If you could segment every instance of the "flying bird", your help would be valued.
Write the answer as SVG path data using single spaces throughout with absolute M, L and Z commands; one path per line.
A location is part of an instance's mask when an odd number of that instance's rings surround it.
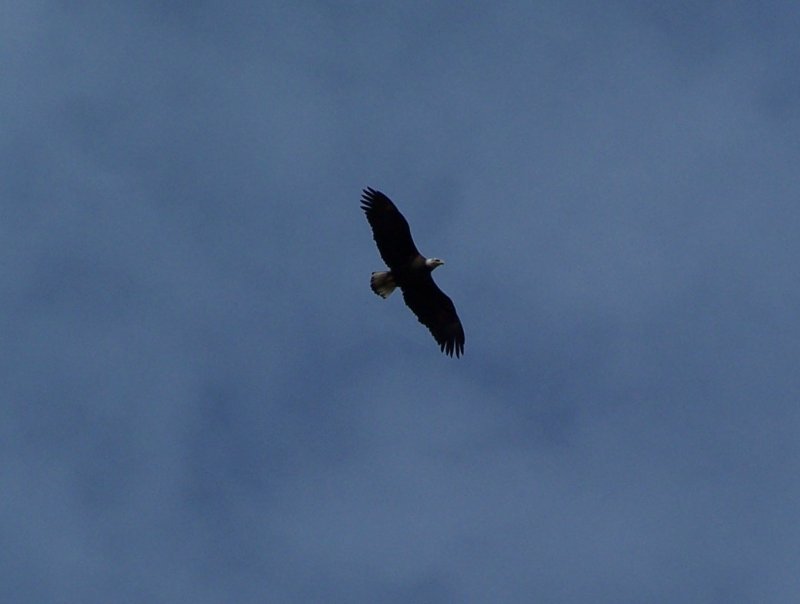
M 380 255 L 390 270 L 372 273 L 370 287 L 379 296 L 386 298 L 399 286 L 405 302 L 421 323 L 427 327 L 445 355 L 460 357 L 464 350 L 465 335 L 453 302 L 434 282 L 431 274 L 434 269 L 444 264 L 439 258 L 424 258 L 416 248 L 407 221 L 390 199 L 381 192 L 368 187 L 362 191 L 361 206 L 371 227 Z

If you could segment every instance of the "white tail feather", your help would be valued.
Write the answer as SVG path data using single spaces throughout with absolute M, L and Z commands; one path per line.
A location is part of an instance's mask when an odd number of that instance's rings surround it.
M 396 288 L 396 284 L 392 273 L 388 271 L 384 271 L 382 272 L 373 272 L 370 281 L 370 287 L 375 293 L 383 298 L 387 298 Z

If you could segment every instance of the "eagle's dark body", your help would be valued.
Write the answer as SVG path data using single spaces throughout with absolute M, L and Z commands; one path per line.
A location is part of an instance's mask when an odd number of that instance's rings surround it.
M 401 288 L 405 303 L 417 317 L 430 331 L 444 353 L 459 356 L 463 353 L 465 338 L 463 329 L 452 300 L 438 288 L 431 275 L 432 270 L 444 262 L 435 258 L 428 259 L 421 255 L 414 244 L 407 221 L 388 197 L 379 191 L 367 187 L 363 193 L 361 202 L 380 254 L 391 271 L 372 273 L 371 286 L 375 293 L 385 298 L 397 287 Z

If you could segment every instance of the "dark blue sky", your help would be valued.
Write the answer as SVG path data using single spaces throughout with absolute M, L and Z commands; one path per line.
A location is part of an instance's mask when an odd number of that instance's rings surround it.
M 229 3 L 10 2 L 0 18 L 2 141 L 0 224 L 3 245 L 0 437 L 0 601 L 20 603 L 326 602 L 792 603 L 800 601 L 800 342 L 798 260 L 800 253 L 800 9 L 795 2 L 669 2 L 653 9 L 640 2 L 354 3 Z M 368 184 L 389 194 L 407 216 L 421 252 L 447 260 L 435 278 L 456 303 L 467 333 L 465 358 L 447 359 L 396 296 L 382 301 L 368 290 L 369 272 L 383 268 L 357 200 Z

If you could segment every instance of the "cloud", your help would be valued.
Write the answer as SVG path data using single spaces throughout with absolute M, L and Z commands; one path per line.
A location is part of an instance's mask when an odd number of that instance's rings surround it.
M 334 10 L 314 3 L 280 6 L 172 4 L 89 3 L 78 9 L 30 2 L 6 11 L 0 38 L 14 90 L 0 96 L 5 119 L 2 169 L 3 303 L 0 511 L 5 547 L 0 593 L 9 601 L 455 601 L 793 601 L 797 451 L 796 202 L 796 9 L 791 5 L 576 8 L 553 4 L 486 7 L 354 4 Z M 361 187 L 384 189 L 408 217 L 419 248 L 449 261 L 435 276 L 457 305 L 467 330 L 466 357 L 446 359 L 398 298 L 381 301 L 368 290 L 368 275 L 382 266 L 357 202 Z

